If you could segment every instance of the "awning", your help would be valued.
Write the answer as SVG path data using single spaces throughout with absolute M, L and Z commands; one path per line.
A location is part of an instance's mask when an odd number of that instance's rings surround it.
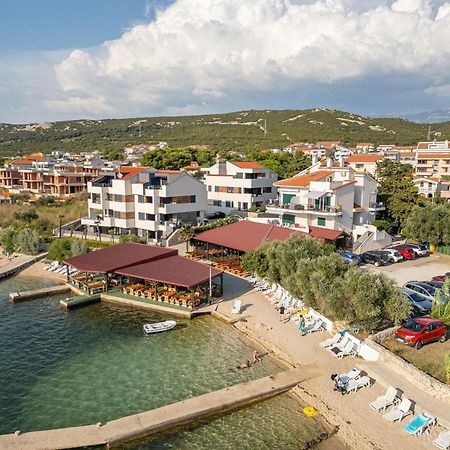
M 313 191 L 309 191 L 306 196 L 307 198 L 312 199 L 317 199 L 327 194 L 326 193 L 326 192 Z

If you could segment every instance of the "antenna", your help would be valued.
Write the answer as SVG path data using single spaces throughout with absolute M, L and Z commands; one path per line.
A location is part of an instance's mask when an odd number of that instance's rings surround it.
M 264 122 L 264 134 L 267 134 L 267 120 L 265 117 Z
M 427 141 L 431 141 L 431 126 L 429 126 L 428 131 L 427 137 Z

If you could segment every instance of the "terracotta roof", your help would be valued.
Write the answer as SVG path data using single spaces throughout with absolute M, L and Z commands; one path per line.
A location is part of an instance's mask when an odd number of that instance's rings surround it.
M 377 162 L 385 158 L 382 157 L 384 156 L 378 155 L 362 155 L 354 154 L 356 155 L 352 155 L 347 158 L 346 159 L 347 162 L 352 162 L 359 163 L 357 162 L 364 163 L 371 163 Z
M 355 184 L 356 182 L 356 180 L 351 180 L 353 181 L 349 181 L 341 185 L 340 185 L 330 188 L 334 191 L 340 189 L 349 185 Z
M 244 252 L 256 249 L 265 241 L 280 240 L 288 239 L 292 234 L 302 235 L 303 233 L 296 230 L 269 224 L 265 224 L 248 221 L 240 221 L 227 225 L 223 226 L 197 234 L 195 237 L 196 240 Z
M 46 162 L 47 160 L 47 158 L 40 154 L 32 154 L 25 157 L 26 159 L 30 159 L 34 161 L 41 162 Z
M 231 162 L 231 164 L 243 169 L 258 169 L 265 168 L 260 164 L 255 162 L 247 161 L 242 161 L 240 162 Z
M 443 141 L 439 142 L 419 142 L 417 146 L 417 149 L 429 149 L 429 146 L 429 145 L 436 144 L 445 144 L 445 142 L 441 142 Z M 449 148 L 450 150 L 450 142 L 447 143 L 447 148 Z M 430 149 L 430 150 L 434 150 L 432 149 Z
M 115 271 L 118 274 L 146 280 L 154 281 L 187 288 L 191 288 L 209 280 L 211 270 L 211 277 L 214 278 L 220 275 L 222 271 L 212 268 L 205 264 L 190 260 L 178 255 L 164 257 L 156 261 L 152 261 L 128 267 Z
M 157 170 L 156 173 L 163 174 L 178 174 L 182 172 L 179 170 Z
M 450 153 L 418 153 L 417 155 L 417 159 L 449 159 L 450 157 Z
M 12 165 L 32 165 L 33 161 L 34 160 L 31 160 L 23 158 L 24 159 L 19 159 L 13 160 L 8 164 Z
M 283 180 L 274 183 L 275 186 L 302 187 L 307 187 L 312 181 L 318 181 L 333 174 L 334 173 L 328 170 L 326 171 L 319 171 L 309 174 L 302 175 Z
M 334 241 L 339 238 L 345 235 L 346 234 L 342 231 L 341 231 L 330 229 L 311 226 L 309 227 L 310 231 L 310 236 L 320 239 L 332 241 Z
M 112 272 L 122 268 L 153 260 L 158 260 L 165 257 L 176 255 L 179 251 L 171 249 L 155 246 L 151 246 L 143 244 L 131 243 L 123 243 L 81 255 L 66 259 L 64 262 L 69 265 L 76 268 L 81 272 L 100 273 Z
M 133 167 L 123 166 L 116 170 L 117 173 L 123 174 L 122 175 L 121 179 L 124 180 L 128 179 L 142 172 L 148 168 L 146 167 Z

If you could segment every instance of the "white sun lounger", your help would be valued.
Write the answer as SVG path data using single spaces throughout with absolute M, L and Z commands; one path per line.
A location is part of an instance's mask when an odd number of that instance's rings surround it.
M 407 398 L 403 398 L 399 405 L 383 415 L 383 418 L 392 423 L 394 423 L 397 421 L 401 421 L 407 416 L 413 413 L 412 406 L 412 401 Z
M 304 330 L 306 334 L 310 334 L 317 331 L 323 331 L 323 323 L 322 319 L 318 318 L 309 326 Z
M 241 300 L 235 300 L 232 310 L 232 314 L 239 314 L 241 313 L 242 305 Z
M 378 397 L 372 402 L 368 405 L 377 411 L 383 411 L 390 406 L 398 404 L 400 401 L 402 393 L 400 390 L 394 387 L 390 386 L 387 390 L 385 394 Z
M 363 376 L 356 379 L 350 379 L 345 389 L 345 392 L 349 393 L 353 392 L 357 392 L 360 388 L 365 387 L 370 387 L 372 383 L 371 378 L 367 376 Z
M 341 359 L 346 356 L 356 356 L 356 345 L 353 341 L 349 340 L 343 348 L 335 347 L 331 348 L 330 353 L 331 351 L 331 354 L 339 359 Z
M 447 430 L 440 433 L 437 438 L 433 441 L 433 444 L 437 447 L 444 450 L 449 450 L 450 448 L 450 431 Z
M 59 265 L 58 261 L 52 261 L 50 265 L 44 270 L 49 271 L 50 271 L 50 272 L 55 270 Z
M 339 333 L 336 333 L 333 337 L 326 340 L 320 343 L 320 346 L 324 348 L 326 348 L 334 346 L 342 339 L 343 339 L 343 335 Z
M 351 342 L 349 338 L 346 336 L 344 336 L 337 344 L 331 345 L 327 347 L 329 351 L 333 351 L 333 349 L 341 350 L 350 342 Z

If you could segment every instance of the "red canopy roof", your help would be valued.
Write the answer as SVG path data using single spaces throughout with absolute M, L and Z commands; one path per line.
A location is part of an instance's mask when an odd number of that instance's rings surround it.
M 346 234 L 342 231 L 330 229 L 311 226 L 309 227 L 310 231 L 310 236 L 321 239 L 332 241 L 334 241 L 339 238 L 345 235 Z
M 287 239 L 293 234 L 303 235 L 303 233 L 296 230 L 269 224 L 265 224 L 248 221 L 241 221 L 223 226 L 197 234 L 195 237 L 196 240 L 221 246 L 244 252 L 256 249 L 266 240 L 270 241 L 275 240 L 283 240 Z
M 63 262 L 83 272 L 100 273 L 112 272 L 125 267 L 159 259 L 179 254 L 177 250 L 160 247 L 134 243 L 123 243 L 67 259 Z
M 189 260 L 179 255 L 165 257 L 157 261 L 152 261 L 145 263 L 124 268 L 116 271 L 117 274 L 153 281 L 184 287 L 189 289 L 209 280 L 210 274 L 212 278 L 219 276 L 222 272 L 214 268 L 199 262 Z

